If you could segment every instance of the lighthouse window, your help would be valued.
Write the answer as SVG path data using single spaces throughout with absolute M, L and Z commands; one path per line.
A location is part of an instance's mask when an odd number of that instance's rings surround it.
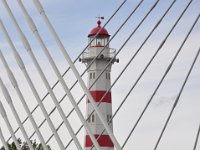
M 94 122 L 94 113 L 92 116 L 92 122 Z
M 93 72 L 93 79 L 95 79 L 95 72 Z
M 107 122 L 109 122 L 109 115 L 107 115 Z
M 110 79 L 110 73 L 107 73 L 106 71 L 106 79 Z
M 105 37 L 101 38 L 102 37 L 98 37 L 96 38 L 91 42 L 91 46 L 105 46 L 108 42 L 109 38 Z M 94 38 L 92 37 L 90 37 L 89 40 L 89 42 Z
M 97 46 L 102 46 L 102 43 L 101 39 L 97 39 Z
M 102 42 L 102 46 L 105 46 L 105 40 L 103 39 L 100 41 Z
M 90 74 L 89 72 L 89 78 L 91 79 L 95 79 L 95 72 L 91 72 Z
M 91 46 L 96 46 L 96 39 L 95 39 L 91 42 Z M 92 40 L 92 39 L 91 38 L 91 40 Z
M 110 123 L 108 122 L 112 123 L 112 119 L 111 121 L 112 117 L 112 115 L 107 115 L 107 122 Z

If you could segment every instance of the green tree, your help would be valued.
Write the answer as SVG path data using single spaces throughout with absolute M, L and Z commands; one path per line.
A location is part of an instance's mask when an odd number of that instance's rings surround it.
M 32 141 L 31 139 L 31 142 L 33 146 L 34 149 L 37 150 L 43 150 L 43 148 L 41 143 L 37 143 L 36 140 Z M 22 142 L 21 138 L 20 140 L 19 138 L 18 141 L 21 147 L 21 150 L 30 150 L 28 145 L 27 142 Z M 16 146 L 14 142 L 10 143 L 8 143 L 8 146 L 9 150 L 17 150 Z M 0 150 L 5 150 L 5 148 L 3 147 L 1 147 Z M 51 150 L 50 146 L 48 145 L 47 144 L 48 149 Z

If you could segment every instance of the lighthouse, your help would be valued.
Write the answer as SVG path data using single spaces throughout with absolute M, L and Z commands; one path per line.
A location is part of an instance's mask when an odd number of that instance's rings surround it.
M 87 74 L 88 72 L 88 88 L 90 88 L 90 92 L 95 101 L 97 105 L 100 103 L 99 108 L 104 118 L 104 120 L 108 122 L 111 119 L 112 115 L 112 97 L 111 92 L 109 89 L 111 85 L 111 68 L 114 63 L 119 61 L 115 57 L 116 50 L 110 48 L 108 43 L 110 35 L 106 29 L 101 27 L 101 19 L 103 19 L 103 17 L 99 17 L 98 21 L 97 22 L 97 27 L 93 28 L 90 33 L 89 32 L 88 38 L 91 43 L 88 48 L 87 51 L 82 54 L 82 58 L 79 60 L 83 63 L 88 67 Z M 104 129 L 104 127 L 100 120 L 98 116 L 95 112 L 91 115 L 90 115 L 93 110 L 94 110 L 88 99 L 86 101 L 86 118 L 88 118 L 87 122 L 93 133 L 99 144 L 102 149 L 103 150 L 114 150 L 114 145 L 107 132 L 101 133 Z M 93 144 L 88 134 L 86 132 L 85 139 L 85 150 L 90 150 Z M 113 131 L 113 125 L 112 120 L 109 125 L 112 131 Z M 104 72 L 102 73 L 102 72 L 109 62 L 111 62 Z M 95 83 L 95 81 L 100 74 L 101 74 L 101 75 Z M 96 58 L 94 62 L 92 64 L 92 62 L 94 58 Z M 95 38 L 95 36 L 99 31 L 99 33 Z M 92 149 L 95 150 L 95 148 Z

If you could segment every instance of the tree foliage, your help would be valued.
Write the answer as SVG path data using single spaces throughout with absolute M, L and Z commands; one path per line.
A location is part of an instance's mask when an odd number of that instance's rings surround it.
M 42 144 L 41 143 L 37 143 L 36 140 L 32 140 L 34 141 L 31 140 L 32 145 L 33 145 L 34 150 L 43 150 Z M 27 142 L 22 142 L 22 140 L 20 139 L 18 139 L 19 145 L 21 146 L 21 150 L 30 150 L 28 145 Z M 16 146 L 14 142 L 10 143 L 8 143 L 8 146 L 9 150 L 17 150 Z M 1 147 L 0 150 L 5 150 L 5 148 L 3 147 Z M 48 149 L 51 150 L 50 146 L 48 145 L 47 144 Z

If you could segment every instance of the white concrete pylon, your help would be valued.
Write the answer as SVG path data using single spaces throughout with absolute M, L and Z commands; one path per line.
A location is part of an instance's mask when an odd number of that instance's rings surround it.
M 17 51 L 8 34 L 1 20 L 0 21 L 0 27 L 2 30 L 13 52 L 13 54 L 16 60 L 18 65 L 23 73 L 32 91 L 41 109 L 47 121 L 50 128 L 53 133 L 58 144 L 60 148 L 60 149 L 65 150 L 64 146 L 54 126 L 43 104 L 35 87 L 29 75 L 21 58 Z
M 59 103 L 55 95 L 52 90 L 50 85 L 47 80 L 42 70 L 33 53 L 29 47 L 29 54 L 33 61 L 37 69 L 39 74 L 47 89 L 50 94 L 51 97 L 60 115 L 64 122 L 64 123 L 68 130 L 70 134 L 73 139 L 75 144 L 79 150 L 83 150 L 82 149 L 81 145 L 76 136 L 69 122 L 65 116 L 64 112 L 59 104 Z M 50 56 L 47 52 L 48 51 L 44 44 L 40 35 L 37 30 L 36 26 L 33 21 L 31 17 L 28 14 L 21 0 L 18 0 L 18 3 L 24 14 L 31 29 L 36 36 L 37 39 L 41 45 L 44 51 L 48 58 L 49 60 Z M 50 61 L 51 65 L 53 65 L 53 70 L 54 68 L 55 70 L 55 66 L 53 64 L 53 61 Z
M 98 150 L 99 148 L 98 144 L 92 133 L 83 116 L 78 106 L 77 105 L 75 100 L 72 95 L 63 78 L 61 74 L 57 68 L 54 62 L 53 61 L 53 60 L 48 52 L 47 48 L 46 47 L 42 41 L 41 40 L 42 46 L 46 54 L 50 60 L 50 61 L 53 66 L 53 68 L 61 83 L 70 100 L 76 111 L 81 121 L 85 127 L 94 143 Z M 12 14 L 11 10 L 9 10 L 9 8 L 6 2 L 4 0 L 4 5 L 5 5 L 14 23 L 16 28 L 20 35 L 21 39 L 22 43 L 23 41 L 24 46 L 27 50 L 28 52 L 32 50 L 29 43 L 28 42 L 28 41 L 23 33 L 20 28 L 16 20 Z M 33 55 L 33 53 L 28 53 L 31 55 Z M 33 30 L 37 32 L 37 29 Z M 33 57 L 35 56 L 30 56 Z M 34 24 L 33 26 L 35 26 Z
M 2 92 L 4 96 L 7 101 L 7 102 L 9 105 L 16 120 L 18 124 L 25 139 L 30 149 L 30 150 L 34 150 L 34 149 L 28 136 L 23 126 L 23 124 L 22 124 L 18 114 L 14 106 L 10 95 L 2 80 L 1 79 L 0 77 L 0 85 Z
M 5 149 L 5 150 L 9 150 L 7 143 L 5 140 L 5 139 L 2 132 L 1 127 L 0 130 L 0 138 L 2 142 Z
M 41 142 L 44 149 L 44 150 L 48 150 L 47 146 L 41 133 L 38 128 L 36 123 L 28 107 L 28 105 L 27 105 L 25 100 L 18 86 L 18 84 L 14 76 L 7 63 L 0 49 L 0 58 L 3 63 L 3 64 L 5 68 L 10 81 L 15 89 L 17 93 L 19 98 L 21 101 L 30 121 L 31 122 L 36 133 L 40 141 Z
M 15 144 L 17 148 L 17 150 L 21 150 L 21 148 L 17 139 L 14 132 L 12 127 L 9 121 L 5 110 L 2 103 L 1 102 L 0 100 L 0 112 L 3 118 L 10 133 Z

